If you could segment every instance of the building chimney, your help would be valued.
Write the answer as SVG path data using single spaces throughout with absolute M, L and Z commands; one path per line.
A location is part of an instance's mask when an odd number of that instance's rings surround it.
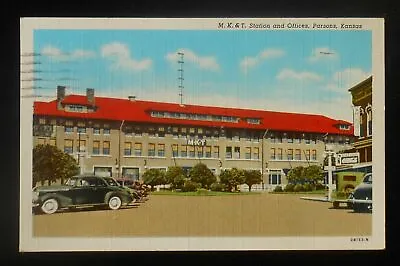
M 128 96 L 129 101 L 135 101 L 136 100 L 136 96 Z
M 61 102 L 64 100 L 65 96 L 65 88 L 67 87 L 63 86 L 57 86 L 57 109 L 62 109 L 62 108 Z
M 94 89 L 92 88 L 87 88 L 86 92 L 87 100 L 90 105 L 94 106 L 95 104 Z

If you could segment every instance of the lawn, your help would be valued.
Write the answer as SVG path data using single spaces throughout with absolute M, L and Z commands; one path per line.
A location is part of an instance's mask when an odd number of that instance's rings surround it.
M 253 195 L 261 193 L 259 192 L 247 192 L 249 191 L 241 192 L 224 192 L 208 191 L 200 190 L 202 191 L 192 192 L 180 192 L 168 190 L 159 190 L 161 191 L 157 191 L 151 192 L 151 195 L 163 195 L 182 196 L 223 196 L 242 195 Z

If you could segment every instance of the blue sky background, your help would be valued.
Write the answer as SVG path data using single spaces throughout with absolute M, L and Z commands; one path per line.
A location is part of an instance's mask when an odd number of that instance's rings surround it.
M 42 54 L 34 58 L 42 64 L 35 65 L 35 70 L 43 71 L 34 74 L 36 78 L 42 78 L 34 83 L 41 88 L 37 94 L 55 96 L 57 85 L 64 85 L 68 87 L 67 93 L 85 93 L 86 88 L 95 88 L 95 94 L 99 96 L 122 97 L 136 95 L 138 99 L 160 101 L 179 102 L 177 51 L 184 51 L 184 103 L 260 109 L 279 111 L 323 114 L 338 119 L 352 120 L 351 96 L 347 89 L 371 75 L 372 40 L 370 31 L 222 31 L 192 30 L 188 31 L 176 30 L 35 30 L 34 35 L 34 52 Z

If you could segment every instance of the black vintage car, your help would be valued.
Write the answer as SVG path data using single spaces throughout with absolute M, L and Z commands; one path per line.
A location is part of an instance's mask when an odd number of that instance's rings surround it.
M 83 206 L 108 206 L 108 208 L 114 210 L 119 209 L 122 205 L 126 205 L 134 201 L 133 195 L 128 191 L 119 185 L 113 178 L 90 175 L 80 175 L 69 178 L 64 185 L 43 186 L 34 188 L 32 201 L 34 210 L 39 210 L 44 213 L 51 214 L 62 208 L 73 208 Z
M 372 211 L 372 173 L 369 173 L 364 176 L 362 183 L 356 187 L 354 191 L 350 194 L 349 198 L 349 202 L 350 202 L 353 208 L 354 212 L 359 212 Z

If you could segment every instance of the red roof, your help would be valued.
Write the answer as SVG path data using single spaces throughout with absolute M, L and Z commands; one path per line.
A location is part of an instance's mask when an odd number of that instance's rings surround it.
M 34 115 L 40 115 L 60 117 L 122 121 L 141 122 L 160 124 L 169 124 L 218 127 L 233 128 L 266 129 L 280 131 L 287 131 L 337 134 L 346 135 L 352 135 L 353 130 L 351 125 L 350 130 L 340 130 L 337 125 L 342 124 L 352 125 L 350 123 L 346 121 L 332 119 L 322 115 L 290 113 L 268 111 L 244 109 L 191 105 L 186 105 L 182 106 L 174 103 L 170 103 L 122 99 L 102 97 L 95 97 L 96 111 L 87 113 L 69 112 L 57 109 L 57 104 L 56 100 L 48 102 L 35 102 L 34 107 Z M 215 121 L 205 121 L 195 120 L 151 117 L 150 111 L 161 111 L 187 113 L 208 115 L 233 116 L 241 118 L 238 123 Z M 64 104 L 88 104 L 86 96 L 80 95 L 69 95 L 61 102 Z M 261 124 L 249 124 L 244 118 L 261 118 Z

